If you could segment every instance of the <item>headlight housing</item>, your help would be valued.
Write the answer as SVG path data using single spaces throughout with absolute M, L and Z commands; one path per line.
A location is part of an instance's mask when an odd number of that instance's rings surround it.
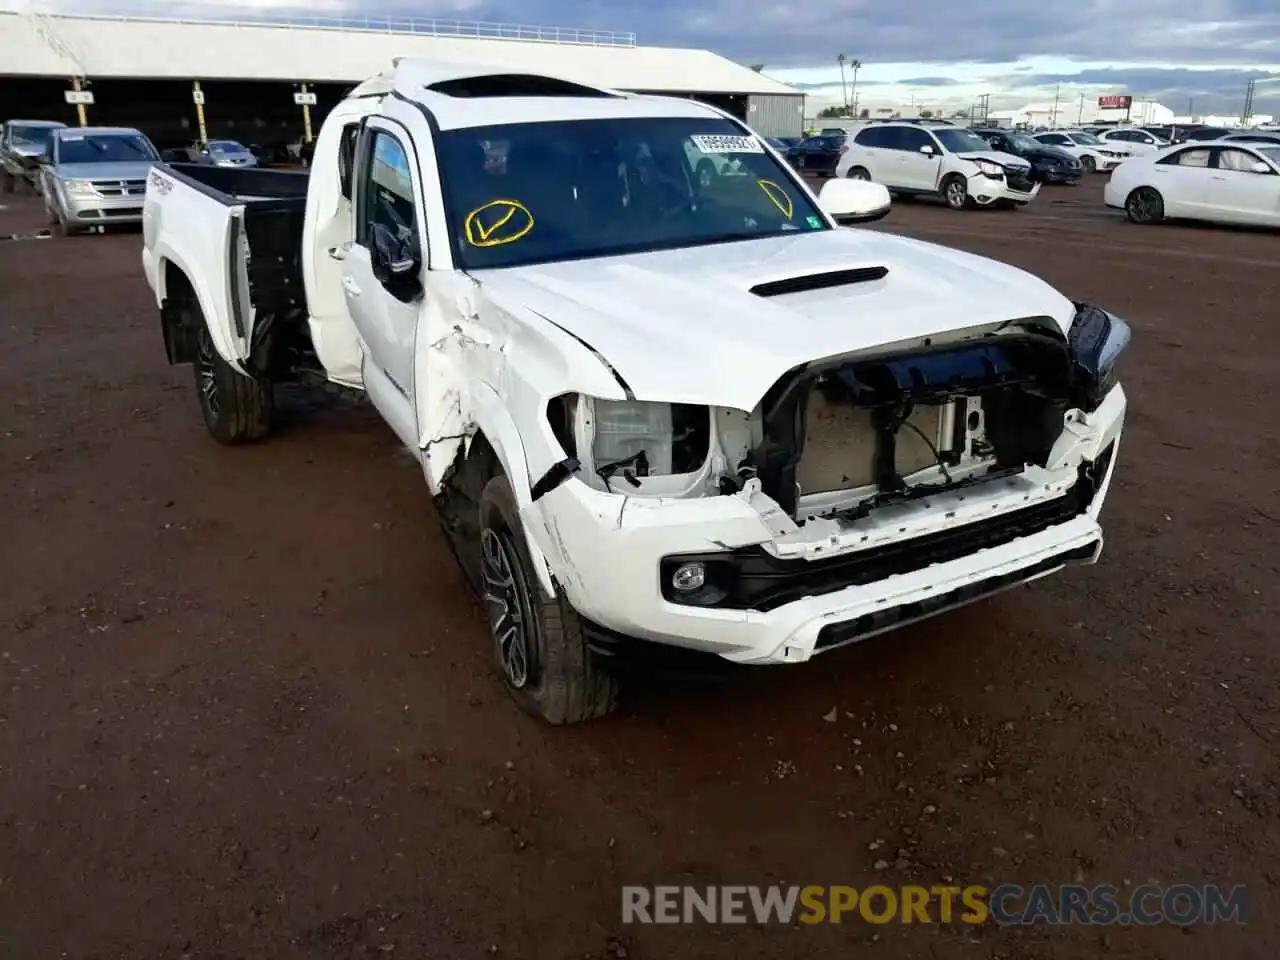
M 1005 171 L 1003 167 L 996 163 L 986 160 L 978 159 L 972 161 L 981 173 L 990 177 L 1003 177 Z
M 88 181 L 78 180 L 66 180 L 61 183 L 68 194 L 77 195 L 93 195 L 95 192 L 92 183 Z
M 1068 334 L 1068 344 L 1077 379 L 1083 391 L 1083 400 L 1087 409 L 1094 409 L 1116 384 L 1116 362 L 1131 340 L 1131 328 L 1127 322 L 1100 308 L 1087 304 L 1077 303 L 1075 316 Z
M 707 463 L 711 442 L 711 410 L 705 406 L 629 400 L 619 401 L 580 397 L 578 401 L 579 419 L 578 449 L 588 452 L 583 464 L 609 488 L 622 492 L 636 492 L 646 478 L 686 476 L 699 473 Z

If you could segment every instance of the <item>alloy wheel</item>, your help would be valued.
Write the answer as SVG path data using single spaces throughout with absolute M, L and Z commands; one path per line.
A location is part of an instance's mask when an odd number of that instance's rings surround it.
M 209 332 L 202 326 L 198 333 L 198 379 L 200 392 L 210 413 L 215 419 L 220 411 L 214 349 Z
M 487 527 L 481 531 L 481 568 L 483 595 L 488 613 L 498 658 L 508 683 L 515 689 L 522 689 L 530 682 L 529 632 L 531 620 L 525 595 L 515 575 L 517 561 L 508 538 Z

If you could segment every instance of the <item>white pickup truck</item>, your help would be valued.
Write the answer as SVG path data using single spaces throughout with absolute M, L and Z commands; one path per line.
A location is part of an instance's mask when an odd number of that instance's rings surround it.
M 1073 301 L 1017 268 L 935 245 L 846 225 L 885 215 L 889 196 L 879 184 L 833 179 L 816 196 L 756 134 L 728 114 L 697 102 L 598 89 L 551 77 L 405 60 L 355 89 L 325 120 L 309 174 L 159 165 L 151 173 L 145 202 L 143 267 L 157 300 L 169 362 L 193 364 L 201 409 L 211 435 L 227 445 L 266 437 L 272 425 L 273 384 L 309 369 L 364 392 L 419 463 L 449 537 L 489 614 L 495 658 L 506 686 L 521 706 L 555 724 L 585 720 L 612 710 L 627 663 L 679 651 L 746 665 L 795 663 L 1099 555 L 1099 514 L 1114 468 L 1127 403 L 1114 371 L 1130 327 L 1102 309 Z

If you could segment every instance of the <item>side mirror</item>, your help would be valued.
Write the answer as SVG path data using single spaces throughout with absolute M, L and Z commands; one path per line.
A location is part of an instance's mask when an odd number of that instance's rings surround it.
M 1251 166 L 1251 172 L 1259 174 L 1267 174 L 1272 172 L 1268 165 L 1265 163 L 1260 161 L 1255 163 Z
M 884 185 L 865 180 L 843 179 L 830 179 L 822 186 L 818 199 L 823 210 L 842 226 L 875 221 L 883 218 L 890 210 L 891 200 L 888 190 Z
M 399 236 L 396 231 L 384 224 L 373 224 L 371 256 L 374 277 L 394 293 L 416 294 L 417 276 L 421 263 L 417 249 L 412 242 Z
M 934 153 L 934 148 L 930 145 L 926 144 L 920 146 L 919 153 L 928 156 L 932 156 Z

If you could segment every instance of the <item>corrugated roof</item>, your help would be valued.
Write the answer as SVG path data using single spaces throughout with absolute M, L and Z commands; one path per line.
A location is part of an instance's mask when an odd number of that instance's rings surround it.
M 617 45 L 595 45 L 539 41 L 457 38 L 379 31 L 226 23 L 22 14 L 0 11 L 0 74 L 15 76 L 84 76 L 89 78 L 222 79 L 356 83 L 388 69 L 396 56 L 462 63 L 503 63 L 509 70 L 554 74 L 572 80 L 626 90 L 752 94 L 799 94 L 795 89 L 705 50 Z

